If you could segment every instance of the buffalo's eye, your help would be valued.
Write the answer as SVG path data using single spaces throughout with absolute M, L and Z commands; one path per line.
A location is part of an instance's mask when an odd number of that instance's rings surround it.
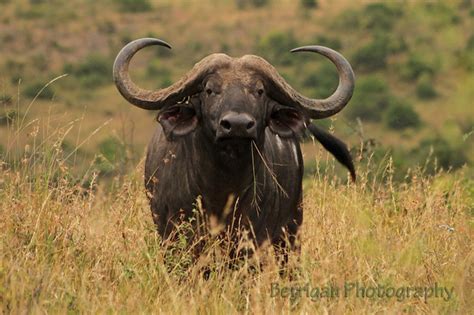
M 206 91 L 207 94 L 210 95 L 211 95 L 213 91 L 211 90 L 213 89 L 207 88 Z
M 260 89 L 257 90 L 257 94 L 260 96 L 263 95 L 264 91 L 264 90 L 260 88 Z

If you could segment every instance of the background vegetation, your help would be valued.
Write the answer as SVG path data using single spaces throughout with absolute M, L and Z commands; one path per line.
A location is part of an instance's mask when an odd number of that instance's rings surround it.
M 474 278 L 473 255 L 474 217 L 474 128 L 474 8 L 472 1 L 428 2 L 421 1 L 395 2 L 302 0 L 298 1 L 258 0 L 197 1 L 109 0 L 105 1 L 0 0 L 0 211 L 0 310 L 15 312 L 27 310 L 64 312 L 133 311 L 268 312 L 294 310 L 302 312 L 353 311 L 362 308 L 369 312 L 392 310 L 400 312 L 430 311 L 449 312 L 472 309 Z M 111 78 L 111 67 L 116 54 L 124 44 L 139 37 L 157 37 L 172 43 L 173 51 L 151 47 L 138 55 L 131 67 L 133 80 L 147 88 L 159 88 L 173 83 L 203 57 L 218 50 L 236 56 L 251 53 L 260 55 L 274 64 L 283 76 L 297 89 L 312 97 L 327 97 L 337 85 L 337 75 L 331 63 L 316 55 L 290 54 L 289 50 L 301 45 L 320 44 L 339 50 L 353 65 L 357 79 L 355 95 L 346 109 L 336 117 L 318 122 L 349 143 L 360 175 L 357 185 L 346 184 L 347 174 L 315 144 L 308 139 L 303 145 L 305 156 L 305 208 L 301 260 L 292 262 L 302 272 L 299 278 L 280 278 L 274 263 L 258 274 L 248 274 L 247 269 L 231 272 L 217 268 L 223 263 L 209 260 L 214 254 L 205 255 L 204 261 L 218 269 L 207 282 L 200 277 L 201 265 L 188 266 L 186 251 L 178 248 L 171 263 L 158 243 L 144 195 L 141 174 L 145 147 L 156 124 L 153 113 L 132 107 L 117 93 Z M 315 286 L 347 281 L 422 286 L 437 283 L 455 287 L 456 298 L 450 301 L 344 299 L 312 301 L 269 298 L 271 283 L 294 284 L 308 282 Z

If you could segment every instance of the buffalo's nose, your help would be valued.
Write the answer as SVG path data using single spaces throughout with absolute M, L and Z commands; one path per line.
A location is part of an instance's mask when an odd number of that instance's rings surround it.
M 247 137 L 256 138 L 256 122 L 254 118 L 248 114 L 244 113 L 239 113 L 231 112 L 226 114 L 219 120 L 218 137 Z

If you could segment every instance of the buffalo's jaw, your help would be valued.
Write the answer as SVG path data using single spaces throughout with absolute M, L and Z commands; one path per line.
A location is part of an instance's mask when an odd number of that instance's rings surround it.
M 238 159 L 248 157 L 250 156 L 251 152 L 252 141 L 255 141 L 256 139 L 248 137 L 239 137 L 235 138 L 220 138 L 216 139 L 215 146 L 219 155 L 227 159 Z

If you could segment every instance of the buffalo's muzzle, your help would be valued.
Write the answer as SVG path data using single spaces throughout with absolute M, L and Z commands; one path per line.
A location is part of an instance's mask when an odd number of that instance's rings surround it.
M 257 130 L 256 121 L 253 117 L 246 113 L 229 112 L 223 115 L 219 122 L 217 130 L 217 139 L 234 138 L 249 138 L 256 139 L 257 135 Z

